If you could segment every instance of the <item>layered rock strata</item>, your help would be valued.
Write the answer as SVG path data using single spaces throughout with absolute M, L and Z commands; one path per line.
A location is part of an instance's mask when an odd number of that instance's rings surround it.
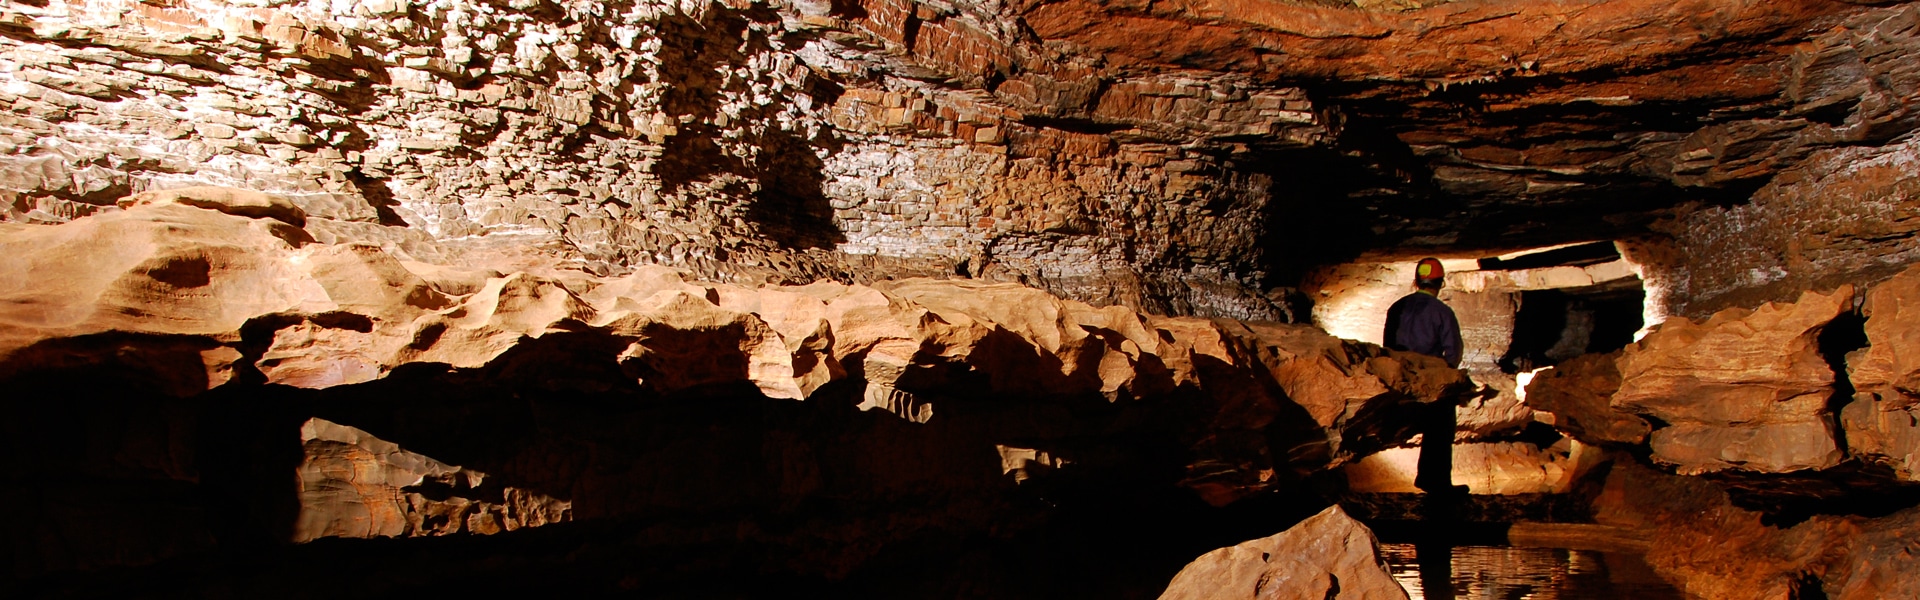
M 1908 550 L 1920 511 L 1912 509 L 1877 517 L 1820 515 L 1789 526 L 1770 523 L 1763 514 L 1734 506 L 1724 490 L 1700 478 L 1667 475 L 1630 463 L 1615 466 L 1594 506 L 1597 522 L 1625 530 L 1647 542 L 1647 562 L 1690 594 L 1708 598 L 1807 598 L 1858 599 L 1908 597 L 1920 592 L 1912 573 L 1914 558 Z
M 1730 309 L 1702 322 L 1674 318 L 1623 351 L 1617 362 L 1621 383 L 1610 402 L 1616 408 L 1657 418 L 1669 425 L 1652 431 L 1648 441 L 1656 459 L 1674 465 L 1685 475 L 1737 467 L 1758 472 L 1786 472 L 1835 466 L 1843 457 L 1828 405 L 1835 393 L 1835 372 L 1819 351 L 1819 332 L 1852 306 L 1852 288 L 1845 287 L 1830 293 L 1805 292 L 1796 303 L 1771 303 L 1756 310 Z
M 377 244 L 407 260 L 486 264 L 495 253 L 523 251 L 580 261 L 603 273 L 651 263 L 687 267 L 710 279 L 749 283 L 956 273 L 1034 284 L 1066 297 L 1168 313 L 1300 320 L 1270 294 L 1307 266 L 1370 251 L 1396 254 L 1492 250 L 1639 233 L 1663 216 L 1680 216 L 1661 228 L 1686 245 L 1658 270 L 1678 288 L 1672 312 L 1693 317 L 1869 267 L 1886 272 L 1911 258 L 1910 196 L 1895 175 L 1911 149 L 1899 136 L 1914 129 L 1916 9 L 1899 3 L 1797 2 L 1684 6 L 1660 2 L 1453 2 L 1396 13 L 1425 3 L 1221 3 L 1158 7 L 1090 1 L 1029 4 L 900 1 L 572 2 L 74 2 L 50 0 L 0 8 L 0 215 L 19 222 L 60 222 L 106 209 L 128 193 L 209 183 L 281 192 L 312 214 L 317 239 Z M 1761 188 L 1754 205 L 1695 211 L 1704 202 L 1740 202 Z M 1860 227 L 1844 216 L 1864 212 L 1891 217 Z M 1846 197 L 1845 211 L 1811 199 Z

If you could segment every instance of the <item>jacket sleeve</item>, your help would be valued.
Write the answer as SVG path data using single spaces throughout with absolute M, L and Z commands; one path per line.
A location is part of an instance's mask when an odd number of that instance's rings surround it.
M 1439 325 L 1436 342 L 1440 351 L 1440 357 L 1444 359 L 1450 367 L 1458 368 L 1463 358 L 1463 342 L 1457 318 L 1450 309 L 1442 309 L 1442 318 L 1436 319 Z

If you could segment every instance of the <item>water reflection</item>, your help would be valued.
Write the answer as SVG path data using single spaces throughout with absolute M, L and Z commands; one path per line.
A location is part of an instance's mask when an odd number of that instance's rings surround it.
M 1635 554 L 1570 549 L 1499 546 L 1455 546 L 1397 543 L 1382 543 L 1382 551 L 1392 573 L 1416 600 L 1611 600 L 1626 598 L 1637 600 L 1685 600 L 1690 598 L 1661 579 Z

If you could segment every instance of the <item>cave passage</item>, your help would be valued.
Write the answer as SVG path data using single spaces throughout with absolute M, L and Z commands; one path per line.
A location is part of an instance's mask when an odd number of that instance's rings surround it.
M 1501 371 L 1511 374 L 1547 367 L 1583 354 L 1613 352 L 1634 341 L 1636 332 L 1642 328 L 1646 293 L 1637 278 L 1584 287 L 1520 291 L 1509 350 L 1499 361 Z

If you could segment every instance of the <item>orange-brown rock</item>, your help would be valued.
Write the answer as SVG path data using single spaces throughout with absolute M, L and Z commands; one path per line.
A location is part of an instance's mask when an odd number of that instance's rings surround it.
M 1604 459 L 1604 451 L 1571 438 L 1564 438 L 1546 449 L 1528 442 L 1474 442 L 1458 443 L 1453 446 L 1451 482 L 1468 487 L 1469 493 L 1485 495 L 1564 494 L 1573 491 L 1574 485 Z M 1344 466 L 1343 473 L 1350 491 L 1360 493 L 1422 493 L 1415 484 L 1420 448 L 1394 448 L 1363 457 Z
M 1770 524 L 1764 515 L 1735 506 L 1722 488 L 1702 478 L 1668 475 L 1634 464 L 1615 465 L 1595 506 L 1595 522 L 1629 531 L 1647 543 L 1647 563 L 1687 592 L 1702 598 L 1760 598 L 1785 600 L 1819 595 L 1852 600 L 1911 597 L 1920 592 L 1920 578 L 1913 577 L 1914 555 L 1907 551 L 1920 511 L 1912 508 L 1880 517 L 1818 515 L 1790 526 Z
M 1828 293 L 1806 292 L 1797 303 L 1771 303 L 1756 310 L 1728 309 L 1703 322 L 1674 318 L 1623 351 L 1617 362 L 1622 384 L 1612 397 L 1613 408 L 1658 418 L 1670 425 L 1653 431 L 1649 439 L 1654 458 L 1688 475 L 1730 469 L 1779 473 L 1836 466 L 1842 458 L 1827 403 L 1833 394 L 1834 373 L 1821 355 L 1817 339 L 1822 328 L 1851 306 L 1852 288 L 1845 287 Z
M 302 419 L 233 427 L 238 447 L 299 443 L 298 482 L 292 537 L 398 537 L 510 531 L 570 520 L 647 515 L 713 503 L 796 505 L 830 484 L 883 498 L 919 489 L 989 490 L 1062 470 L 1122 468 L 1079 438 L 1144 428 L 1191 449 L 1181 483 L 1217 505 L 1291 484 L 1302 475 L 1406 439 L 1410 424 L 1397 408 L 1459 392 L 1464 380 L 1434 359 L 1333 338 L 1311 327 L 1144 315 L 1121 307 L 1098 308 L 1017 285 L 960 280 L 750 287 L 692 281 L 681 271 L 654 267 L 610 277 L 551 267 L 501 271 L 403 261 L 374 246 L 315 242 L 284 204 L 246 191 L 204 188 L 130 200 L 126 208 L 60 224 L 0 228 L 0 360 L 0 381 L 30 380 L 85 369 L 191 404 L 262 395 L 289 398 L 250 410 L 285 411 Z M 693 432 L 613 430 L 592 434 L 628 438 L 621 450 L 567 429 L 517 429 L 527 401 L 494 385 L 532 386 L 525 394 L 624 398 L 608 403 L 685 411 L 662 399 L 720 397 L 748 411 L 787 411 L 764 403 L 826 403 L 807 410 L 860 423 L 853 434 L 788 431 L 764 443 L 770 475 L 710 476 L 742 468 L 721 440 L 681 442 L 699 451 L 651 446 Z M 1146 407 L 1155 418 L 1107 426 L 1077 422 L 1083 406 Z M 823 460 L 815 447 L 867 442 L 908 450 L 836 464 Z M 571 427 L 615 427 L 572 416 L 573 405 L 552 416 Z M 850 397 L 867 416 L 834 412 Z M 501 445 L 468 436 L 495 430 Z M 116 402 L 144 402 L 136 390 Z
M 1863 328 L 1868 346 L 1847 354 L 1846 363 L 1850 380 L 1856 391 L 1852 401 L 1842 409 L 1842 426 L 1850 451 L 1892 468 L 1897 477 L 1910 481 L 1920 480 L 1920 420 L 1916 420 L 1914 412 L 1920 400 L 1920 345 L 1920 336 L 1915 335 L 1913 323 L 1920 315 L 1920 270 L 1910 269 L 1867 290 L 1863 307 L 1866 318 Z
M 1335 505 L 1275 535 L 1216 550 L 1195 559 L 1175 576 L 1159 598 L 1166 600 L 1232 599 L 1245 598 L 1301 600 L 1387 600 L 1408 597 L 1406 591 L 1389 573 L 1379 554 L 1378 543 L 1371 531 Z
M 489 534 L 570 520 L 570 502 L 489 481 L 487 474 L 443 463 L 379 439 L 362 430 L 316 418 L 301 425 L 304 458 L 298 469 L 300 512 L 291 540 L 302 543 L 325 537 L 365 538 L 434 536 L 458 533 Z
M 1908 406 L 1920 401 L 1920 333 L 1911 325 L 1920 319 L 1920 269 L 1910 268 L 1893 278 L 1875 285 L 1865 293 L 1862 310 L 1867 318 L 1863 325 L 1869 346 L 1847 356 L 1846 360 L 1851 383 L 1859 393 L 1871 395 L 1896 407 Z
M 1616 362 L 1618 358 L 1616 354 L 1584 355 L 1568 360 L 1537 373 L 1526 387 L 1525 404 L 1537 410 L 1552 413 L 1554 427 L 1580 440 L 1594 445 L 1636 445 L 1645 441 L 1652 427 L 1641 417 L 1612 408 L 1611 400 L 1621 386 L 1621 378 Z

